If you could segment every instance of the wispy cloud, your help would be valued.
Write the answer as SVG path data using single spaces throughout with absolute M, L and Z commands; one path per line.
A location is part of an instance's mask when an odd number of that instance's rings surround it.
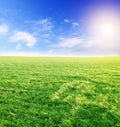
M 57 46 L 57 47 L 66 48 L 73 48 L 73 47 L 81 45 L 83 43 L 83 39 L 77 38 L 73 37 L 75 38 L 71 38 L 63 39 L 62 42 L 60 42 Z
M 10 40 L 13 42 L 21 43 L 22 42 L 26 43 L 27 46 L 30 47 L 34 46 L 37 41 L 37 38 L 35 37 L 31 34 L 27 32 L 19 31 L 17 31 L 17 33 L 16 31 L 14 35 L 10 37 Z M 19 47 L 19 46 L 18 45 L 18 47 Z
M 29 27 L 30 31 L 31 31 L 32 35 L 36 36 L 38 39 L 39 40 L 43 40 L 41 41 L 46 43 L 46 40 L 49 40 L 50 43 L 50 39 L 52 39 L 55 35 L 53 31 L 54 25 L 54 23 L 48 18 L 44 18 L 46 19 L 31 20 L 26 20 L 25 23 L 26 26 Z
M 36 20 L 35 23 L 39 25 L 42 25 L 50 23 L 51 22 L 47 19 L 43 19 L 39 20 Z
M 72 25 L 74 28 L 80 25 L 78 24 L 80 23 L 75 22 L 73 22 Z
M 54 26 L 52 22 L 48 19 L 46 17 L 46 19 L 32 20 L 27 20 L 24 22 L 31 25 L 31 28 L 32 26 L 35 32 L 34 33 L 38 34 L 44 32 L 51 32 Z
M 120 40 L 119 38 L 119 40 L 115 39 L 111 40 L 113 39 L 109 40 L 111 39 L 96 38 L 95 38 L 94 39 L 86 40 L 86 42 L 84 44 L 84 48 L 88 49 L 92 51 L 94 53 L 98 52 L 102 54 L 108 54 L 106 53 L 111 54 L 118 54 L 119 52 L 120 46 L 120 42 L 119 44 Z
M 66 19 L 64 19 L 64 22 L 67 23 L 72 24 L 70 25 L 74 28 L 80 25 L 79 24 L 78 22 L 74 22 L 70 20 Z
M 49 31 L 50 33 L 51 29 L 52 31 L 53 25 L 49 19 L 43 19 L 35 21 L 35 24 L 40 27 L 37 28 L 39 28 L 39 32 Z
M 1 24 L 0 27 L 0 35 L 5 35 L 9 30 L 9 29 L 8 25 L 4 24 Z
M 66 19 L 64 19 L 65 24 L 66 23 L 70 23 L 70 20 Z
M 59 39 L 60 42 L 56 45 L 58 51 L 59 49 L 62 53 L 66 54 L 68 53 L 70 55 L 76 54 L 77 55 L 85 55 L 89 56 L 89 55 L 93 56 L 97 55 L 95 56 L 104 55 L 118 55 L 120 53 L 119 48 L 120 50 L 120 45 L 119 41 L 120 39 L 115 39 L 117 40 L 113 39 L 113 40 L 101 38 L 94 38 L 90 39 L 90 38 L 87 39 L 79 37 L 67 38 L 63 37 L 65 38 L 60 39 L 62 38 Z

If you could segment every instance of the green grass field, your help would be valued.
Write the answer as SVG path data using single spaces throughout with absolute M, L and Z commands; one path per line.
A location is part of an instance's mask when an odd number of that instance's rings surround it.
M 120 127 L 120 57 L 93 58 L 70 58 L 30 57 L 0 57 L 0 127 Z

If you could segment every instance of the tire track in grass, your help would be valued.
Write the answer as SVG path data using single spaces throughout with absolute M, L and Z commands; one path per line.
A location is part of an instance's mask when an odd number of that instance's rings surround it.
M 76 115 L 78 111 L 79 110 L 83 107 L 80 106 L 84 103 L 82 102 L 87 103 L 88 103 L 87 97 L 79 95 L 80 96 L 76 96 L 74 100 L 75 100 L 75 101 L 72 107 L 71 108 L 71 109 L 67 118 L 65 118 L 62 120 L 62 124 L 66 127 L 73 127 L 72 122 Z
M 73 106 L 72 106 L 68 116 L 62 120 L 63 125 L 67 127 L 69 126 L 70 127 L 74 126 L 72 124 L 73 119 L 75 118 L 78 111 L 79 110 L 82 108 L 81 106 L 83 103 L 88 104 L 90 103 L 90 101 L 87 96 L 85 96 L 86 93 L 90 93 L 94 91 L 95 87 L 92 86 L 94 85 L 91 85 L 89 81 L 84 81 L 84 80 L 80 82 L 80 81 L 78 82 L 82 84 L 80 84 L 77 86 L 76 86 L 80 92 L 74 96 L 73 97 L 75 98 L 69 98 L 75 101 L 74 102 Z M 71 101 L 69 99 L 67 100 L 68 97 L 67 97 L 63 99 L 65 100 L 63 101 Z
M 104 89 L 105 88 L 109 85 L 108 83 L 100 82 L 98 80 L 98 82 L 94 80 L 88 79 L 88 82 L 84 81 L 82 85 L 81 83 L 80 85 L 76 87 L 79 88 L 80 92 L 74 96 L 72 96 L 74 97 L 69 99 L 65 99 L 62 101 L 66 100 L 64 101 L 70 101 L 71 99 L 75 101 L 74 102 L 72 106 L 68 116 L 62 120 L 62 124 L 66 127 L 72 127 L 73 125 L 73 121 L 75 121 L 75 119 L 78 119 L 78 116 L 76 116 L 78 112 L 78 111 L 85 112 L 89 114 L 89 116 L 93 116 L 90 114 L 94 113 L 91 107 L 90 110 L 92 111 L 87 110 L 85 107 L 85 110 L 83 105 L 92 105 L 94 110 L 94 108 L 97 109 L 97 113 L 93 115 L 96 117 L 98 116 L 96 114 L 100 115 L 98 117 L 100 121 L 101 115 L 99 114 L 100 112 L 99 110 L 105 109 L 106 112 L 102 112 L 102 117 L 104 117 L 106 118 L 106 122 L 105 125 L 110 124 L 114 124 L 113 123 L 117 124 L 113 119 L 112 123 L 108 120 L 110 119 L 109 116 L 110 113 L 111 117 L 110 115 L 111 119 L 113 115 L 114 117 L 114 112 L 112 112 L 108 110 L 110 108 L 107 106 L 111 105 L 108 103 L 108 98 L 107 93 L 104 92 Z M 89 120 L 93 119 L 88 117 L 87 116 L 83 117 L 85 115 L 83 114 L 79 115 L 84 118 L 85 119 L 80 119 L 84 121 L 83 122 L 88 122 L 89 124 Z M 102 89 L 100 89 L 100 88 L 102 84 L 102 88 L 103 86 L 105 87 Z M 93 121 L 97 123 L 95 124 L 99 124 L 95 121 Z M 101 123 L 103 124 L 102 120 Z M 114 119 L 117 120 L 117 118 Z M 99 87 L 97 87 L 98 85 Z M 83 123 L 85 124 L 87 123 Z
M 53 95 L 52 93 L 51 99 L 52 101 L 57 100 L 59 100 L 66 90 L 67 90 L 75 84 L 78 84 L 80 82 L 76 80 L 66 83 L 62 84 L 58 90 L 59 91 L 56 91 Z
M 62 85 L 60 87 L 51 97 L 51 100 L 54 101 L 61 100 L 61 98 L 63 102 L 67 102 L 70 101 L 74 102 L 72 106 L 68 116 L 67 117 L 62 119 L 61 121 L 62 121 L 61 123 L 65 126 L 73 127 L 72 126 L 72 122 L 75 117 L 77 112 L 83 107 L 80 106 L 84 103 L 83 102 L 87 104 L 89 102 L 87 97 L 84 95 L 87 93 L 92 93 L 90 92 L 94 91 L 95 88 L 94 88 L 92 84 L 91 86 L 89 81 L 79 80 L 73 80 L 73 81 L 66 83 L 65 83 Z M 74 87 L 78 89 L 79 92 L 80 90 L 80 94 L 78 91 L 77 93 L 74 91 L 70 93 L 68 92 L 70 88 L 71 88 Z M 62 98 L 62 96 L 63 96 L 66 91 L 69 94 L 66 97 Z

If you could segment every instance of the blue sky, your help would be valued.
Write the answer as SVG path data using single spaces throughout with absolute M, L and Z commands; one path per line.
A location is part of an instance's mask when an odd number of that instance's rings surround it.
M 47 56 L 51 55 L 70 56 L 91 56 L 112 55 L 120 55 L 120 40 L 119 36 L 120 30 L 120 0 L 0 0 L 0 55 L 47 55 Z

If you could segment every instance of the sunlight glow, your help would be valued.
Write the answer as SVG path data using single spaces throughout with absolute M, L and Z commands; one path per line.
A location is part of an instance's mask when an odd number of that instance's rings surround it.
M 114 34 L 116 30 L 114 24 L 107 22 L 109 23 L 105 23 L 100 26 L 101 33 L 106 36 L 109 36 L 114 35 Z
M 87 14 L 88 23 L 87 24 L 87 32 L 89 40 L 87 43 L 87 47 L 91 48 L 92 50 L 92 47 L 96 47 L 93 49 L 100 49 L 103 54 L 105 54 L 105 52 L 109 52 L 109 54 L 115 52 L 119 52 L 119 44 L 120 40 L 119 36 L 120 26 L 120 17 L 116 11 L 115 9 L 111 8 L 106 8 L 102 10 L 102 9 L 95 8 L 94 12 L 93 10 Z M 97 50 L 96 51 L 97 53 Z
M 96 19 L 98 20 L 94 19 L 94 21 L 92 23 L 90 30 L 90 32 L 91 34 L 97 36 L 95 37 L 109 38 L 115 38 L 117 35 L 117 30 L 118 32 L 117 28 L 118 24 L 117 26 L 116 20 L 115 22 L 114 19 L 104 19 L 104 20 L 100 18 L 101 19 Z
M 96 10 L 96 12 L 91 14 L 89 18 L 90 18 L 89 20 L 88 29 L 90 36 L 93 36 L 99 38 L 106 39 L 110 38 L 108 39 L 113 39 L 117 37 L 118 37 L 119 23 L 119 18 L 114 11 L 115 10 L 103 11 L 99 11 Z

